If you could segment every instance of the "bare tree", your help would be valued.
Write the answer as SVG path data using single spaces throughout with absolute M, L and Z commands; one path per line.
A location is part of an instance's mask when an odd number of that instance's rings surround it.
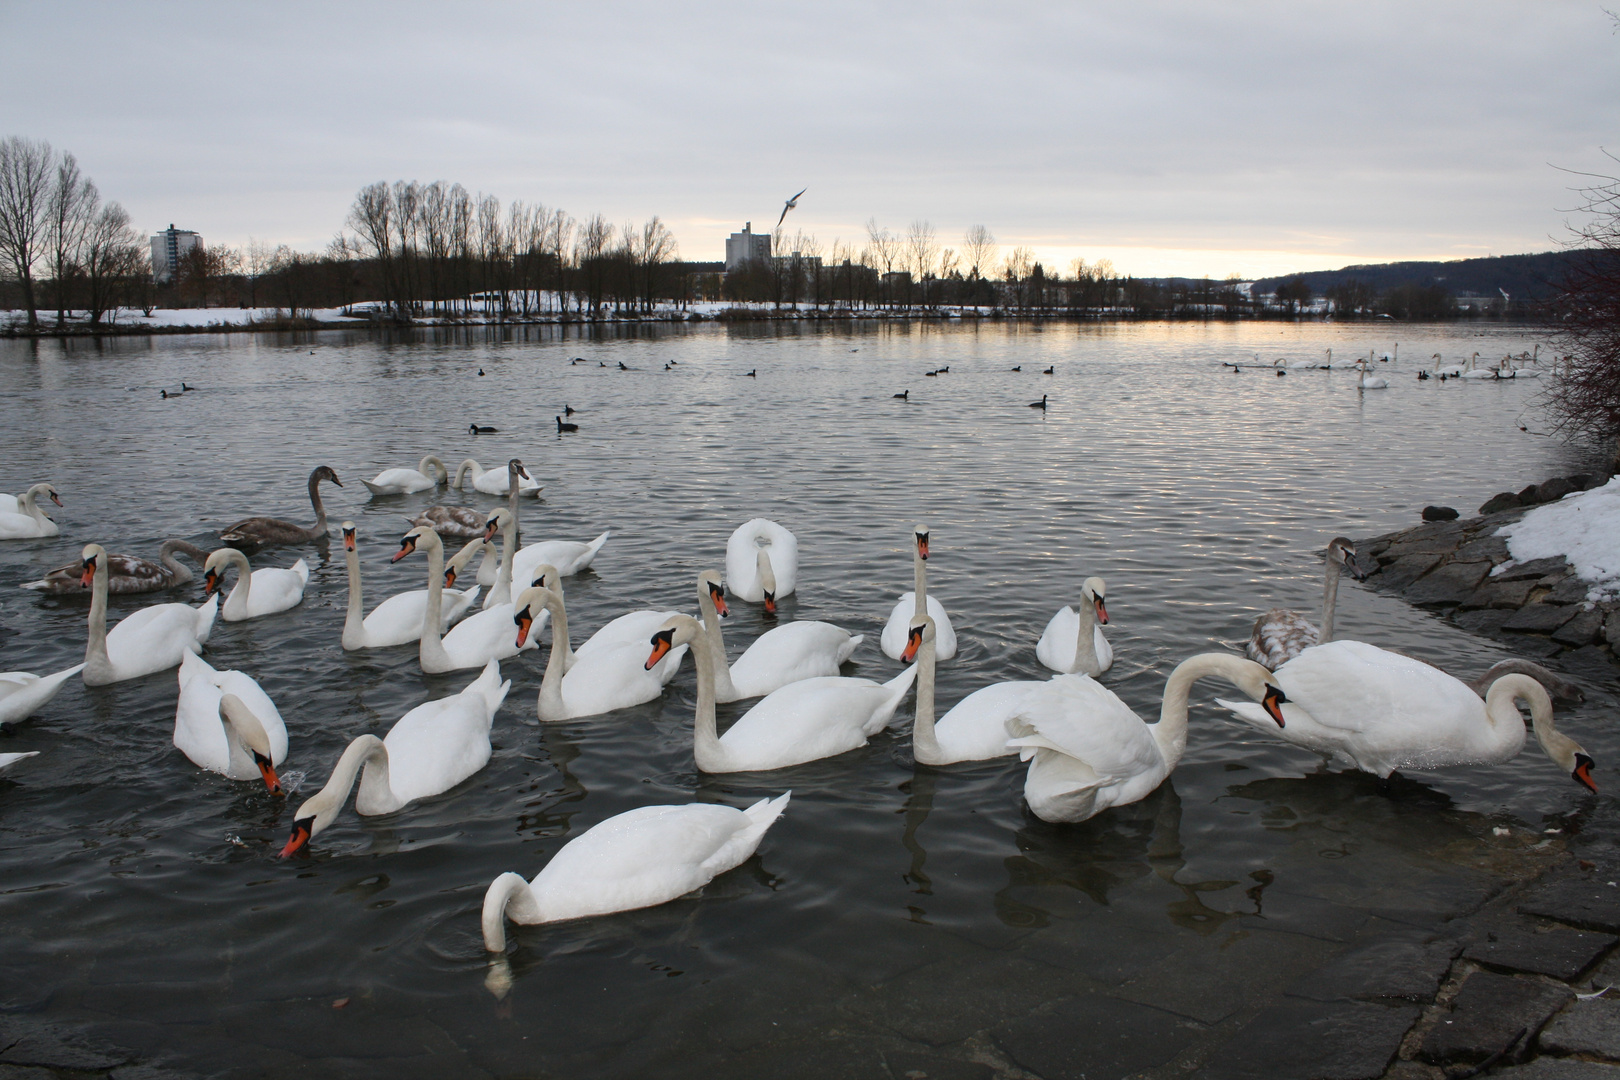
M 614 229 L 601 214 L 594 214 L 579 226 L 575 250 L 575 257 L 584 277 L 584 298 L 588 300 L 591 318 L 598 317 L 602 296 L 604 267 L 603 263 L 613 239 Z
M 46 202 L 45 258 L 52 281 L 56 310 L 56 324 L 59 329 L 64 325 L 67 311 L 71 306 L 70 297 L 71 282 L 77 271 L 76 260 L 87 228 L 99 209 L 99 194 L 91 181 L 82 176 L 74 155 L 65 152 L 58 157 Z
M 973 280 L 987 276 L 999 251 L 999 246 L 995 238 L 984 225 L 973 225 L 965 232 L 962 251 L 969 268 L 968 279 Z
M 12 136 L 0 142 L 0 251 L 21 284 L 28 313 L 28 327 L 37 328 L 37 306 L 33 270 L 41 254 L 40 245 L 46 225 L 47 200 L 55 159 L 54 152 L 48 142 Z
M 1561 325 L 1558 350 L 1565 354 L 1565 371 L 1549 388 L 1549 406 L 1562 431 L 1610 440 L 1620 434 L 1620 176 L 1580 173 L 1587 186 L 1577 189 L 1576 217 L 1567 226 L 1571 234 L 1567 245 L 1576 250 L 1558 302 Z
M 248 288 L 248 305 L 253 308 L 258 307 L 256 291 L 259 279 L 271 269 L 274 251 L 266 242 L 250 236 L 246 245 L 242 250 L 242 273 L 244 282 Z
M 643 311 L 650 311 L 653 307 L 655 276 L 663 265 L 678 258 L 678 244 L 673 235 L 656 214 L 642 226 L 637 247 L 637 259 L 641 273 Z
M 1026 247 L 1020 246 L 1013 249 L 1006 259 L 1004 266 L 1004 279 L 1010 283 L 1016 283 L 1026 278 L 1031 274 L 1034 264 L 1033 253 Z
M 220 279 L 236 271 L 240 263 L 240 255 L 233 249 L 222 246 L 206 247 L 199 243 L 180 258 L 178 269 L 179 284 L 182 291 L 192 291 L 203 309 L 207 309 L 211 293 L 217 289 Z
M 926 220 L 919 219 L 912 222 L 908 229 L 905 242 L 907 259 L 909 267 L 918 280 L 922 280 L 933 275 L 939 247 L 933 226 Z
M 128 214 L 116 201 L 98 209 L 83 231 L 77 261 L 85 280 L 86 307 L 91 325 L 98 325 L 107 311 L 116 309 L 120 295 L 133 281 L 149 281 L 150 269 L 145 239 L 131 227 Z
M 382 279 L 384 304 L 392 308 L 396 319 L 409 320 L 408 310 L 403 306 L 403 298 L 394 246 L 394 230 L 392 220 L 394 205 L 388 185 L 381 181 L 360 189 L 346 221 L 355 234 L 359 253 L 374 260 Z
M 888 229 L 879 227 L 874 218 L 867 221 L 866 226 L 868 237 L 868 251 L 873 260 L 871 264 L 883 274 L 891 273 L 898 255 L 898 243 Z

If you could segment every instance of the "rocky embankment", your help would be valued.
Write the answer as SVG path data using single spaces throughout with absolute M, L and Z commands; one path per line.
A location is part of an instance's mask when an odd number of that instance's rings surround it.
M 1594 604 L 1587 600 L 1589 588 L 1562 556 L 1532 560 L 1493 574 L 1494 569 L 1511 560 L 1506 540 L 1496 534 L 1501 527 L 1518 520 L 1533 507 L 1606 484 L 1606 476 L 1558 477 L 1515 493 L 1500 493 L 1480 507 L 1480 516 L 1468 519 L 1428 520 L 1412 528 L 1357 542 L 1358 560 L 1373 587 L 1398 594 L 1413 604 L 1437 610 L 1463 629 L 1503 640 L 1521 655 L 1538 659 L 1557 657 L 1560 665 L 1579 677 L 1613 679 L 1620 650 L 1620 603 L 1609 601 Z M 1425 511 L 1425 518 L 1446 518 L 1455 512 L 1433 507 Z

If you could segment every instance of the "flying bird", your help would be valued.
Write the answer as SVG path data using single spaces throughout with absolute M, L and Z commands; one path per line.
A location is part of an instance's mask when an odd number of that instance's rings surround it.
M 787 212 L 795 208 L 799 199 L 805 192 L 808 188 L 802 190 L 797 194 L 786 201 L 778 222 L 778 227 L 780 227 L 784 219 Z

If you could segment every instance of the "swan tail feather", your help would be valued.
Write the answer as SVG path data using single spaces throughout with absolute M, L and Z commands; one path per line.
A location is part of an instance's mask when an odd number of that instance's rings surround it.
M 873 714 L 869 723 L 865 725 L 864 730 L 869 736 L 886 727 L 893 721 L 899 705 L 917 677 L 918 665 L 912 664 L 897 676 L 881 685 L 891 693 L 884 703 Z
M 304 559 L 300 558 L 290 567 L 291 571 L 299 575 L 302 583 L 307 584 L 309 577 L 309 568 Z
M 837 656 L 837 664 L 841 665 L 848 660 L 855 650 L 864 640 L 865 635 L 852 635 L 839 650 Z
M 498 660 L 492 658 L 488 662 L 479 677 L 465 689 L 463 693 L 476 693 L 484 699 L 491 717 L 498 711 L 510 688 L 510 680 L 502 681 Z
M 217 592 L 202 605 L 197 608 L 198 613 L 195 638 L 197 647 L 205 644 L 210 636 L 219 611 L 220 601 L 220 594 Z
M 18 586 L 18 588 L 35 591 L 44 591 L 50 588 L 50 582 L 46 579 L 39 579 L 37 580 L 23 583 Z
M 584 564 L 588 566 L 609 538 L 611 534 L 611 530 L 606 530 L 593 540 L 588 547 Z

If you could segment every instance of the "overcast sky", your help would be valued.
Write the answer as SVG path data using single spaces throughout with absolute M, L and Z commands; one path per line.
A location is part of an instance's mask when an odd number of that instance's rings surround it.
M 947 245 L 980 222 L 1007 248 L 1025 244 L 1050 265 L 1107 257 L 1128 273 L 1250 276 L 1408 258 L 1450 258 L 1549 250 L 1560 236 L 1574 180 L 1556 168 L 1601 169 L 1603 148 L 1620 149 L 1620 39 L 1601 2 L 1188 2 L 887 4 L 653 3 L 101 3 L 0 0 L 0 133 L 42 138 L 77 155 L 83 169 L 148 232 L 172 223 L 234 246 L 250 237 L 319 249 L 339 230 L 358 188 L 375 180 L 436 180 L 621 222 L 661 215 L 690 259 L 722 258 L 725 235 L 747 220 L 770 227 L 789 194 L 809 188 L 786 224 L 831 241 L 862 241 L 868 218 L 897 231 L 926 218 Z

